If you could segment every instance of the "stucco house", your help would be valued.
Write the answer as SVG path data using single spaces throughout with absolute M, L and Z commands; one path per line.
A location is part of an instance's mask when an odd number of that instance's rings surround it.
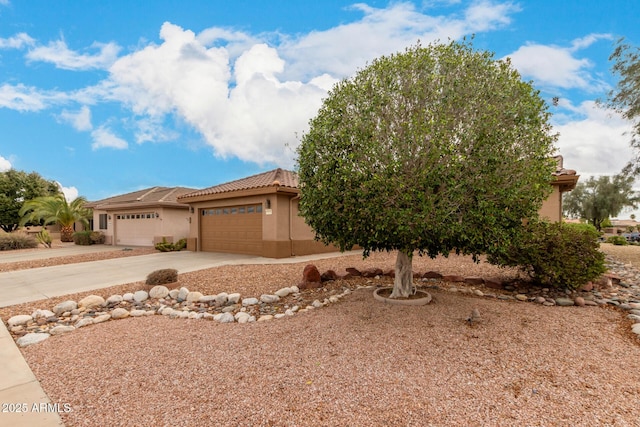
M 190 226 L 187 249 L 195 251 L 228 252 L 256 255 L 273 258 L 278 258 L 334 251 L 338 250 L 333 246 L 327 246 L 314 240 L 314 233 L 299 214 L 299 199 L 300 195 L 297 173 L 282 169 L 277 169 L 178 196 L 178 202 L 190 205 Z M 552 221 L 560 221 L 562 217 L 562 193 L 574 189 L 579 177 L 574 170 L 564 169 L 562 157 L 557 155 L 557 167 L 552 184 L 553 191 L 540 209 L 540 216 Z
M 281 258 L 293 256 L 335 251 L 336 247 L 328 246 L 314 240 L 314 233 L 298 213 L 299 191 L 297 174 L 283 169 L 277 169 L 179 196 L 178 202 L 190 205 L 190 230 L 187 249 L 191 250 L 248 254 L 274 258 Z
M 100 231 L 105 234 L 105 243 L 115 245 L 144 246 L 151 246 L 165 238 L 170 243 L 189 236 L 190 230 L 189 205 L 176 201 L 179 196 L 196 191 L 192 188 L 176 187 L 153 187 L 92 202 L 84 205 L 93 210 L 92 230 Z
M 579 177 L 575 170 L 565 169 L 563 165 L 563 157 L 559 155 L 555 157 L 557 164 L 556 170 L 553 174 L 554 179 L 551 183 L 553 191 L 544 202 L 539 212 L 540 217 L 553 222 L 557 222 L 561 221 L 563 217 L 562 212 L 562 194 L 572 190 L 576 187 Z

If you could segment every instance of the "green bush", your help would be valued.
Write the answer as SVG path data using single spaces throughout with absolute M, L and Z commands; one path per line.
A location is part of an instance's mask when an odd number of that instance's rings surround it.
M 617 236 L 611 236 L 607 238 L 606 243 L 610 243 L 616 245 L 628 245 L 628 242 L 626 238 L 620 235 L 615 235 Z
M 32 236 L 26 233 L 22 232 L 14 232 L 12 233 L 4 233 L 0 234 L 0 251 L 9 250 L 23 249 L 30 248 L 36 248 L 38 244 L 37 240 Z
M 178 242 L 174 243 L 167 242 L 165 238 L 163 238 L 162 242 L 160 242 L 155 245 L 155 249 L 161 251 L 161 252 L 180 251 L 186 247 L 186 239 L 180 239 Z
M 489 262 L 502 266 L 517 266 L 530 275 L 534 282 L 541 285 L 560 288 L 576 289 L 588 282 L 594 280 L 606 271 L 604 260 L 604 255 L 599 249 L 598 238 L 599 234 L 595 229 L 560 223 L 550 223 L 543 221 L 529 223 L 525 228 L 526 232 L 517 240 L 509 250 L 503 253 L 489 254 L 488 258 Z
M 44 229 L 35 235 L 36 240 L 41 244 L 48 248 L 51 248 L 52 244 L 52 239 L 50 235 L 46 229 Z
M 178 278 L 178 271 L 175 269 L 160 269 L 162 270 L 157 270 L 149 274 L 146 279 L 146 284 L 149 286 L 156 286 L 168 284 L 177 282 Z
M 90 239 L 93 245 L 94 244 L 104 244 L 105 240 L 105 236 L 103 232 L 99 231 L 92 231 L 90 234 Z
M 74 232 L 72 236 L 73 240 L 76 245 L 89 245 L 93 244 L 92 240 L 91 239 L 91 231 L 77 231 L 79 232 Z

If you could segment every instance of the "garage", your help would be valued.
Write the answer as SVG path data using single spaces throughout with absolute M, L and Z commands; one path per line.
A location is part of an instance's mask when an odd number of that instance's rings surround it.
M 200 235 L 202 251 L 217 252 L 223 252 L 254 255 L 262 255 L 263 247 L 262 222 L 262 204 L 248 204 L 244 205 L 204 208 L 200 209 L 201 229 Z
M 153 245 L 153 237 L 155 233 L 156 223 L 156 218 L 154 212 L 144 212 L 140 213 L 115 214 L 116 223 L 115 225 L 116 245 L 141 246 L 149 246 Z

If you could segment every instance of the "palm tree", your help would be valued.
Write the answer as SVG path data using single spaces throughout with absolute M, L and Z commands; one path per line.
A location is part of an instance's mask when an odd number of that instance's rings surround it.
M 88 227 L 88 219 L 90 215 L 90 211 L 83 206 L 88 202 L 84 197 L 78 197 L 69 204 L 63 194 L 53 196 L 39 197 L 25 202 L 18 215 L 22 216 L 21 226 L 28 222 L 38 222 L 43 221 L 45 225 L 55 223 L 60 225 L 62 242 L 69 242 L 73 241 L 73 236 L 74 231 L 73 226 L 77 220 L 86 228 Z

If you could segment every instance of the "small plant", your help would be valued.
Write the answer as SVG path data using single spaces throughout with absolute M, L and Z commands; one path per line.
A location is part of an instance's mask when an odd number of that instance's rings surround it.
M 616 245 L 628 245 L 628 242 L 626 238 L 620 235 L 614 235 L 616 236 L 611 236 L 607 238 L 606 243 L 608 243 Z
M 155 249 L 161 251 L 161 252 L 180 251 L 186 247 L 186 239 L 180 239 L 178 242 L 174 243 L 167 242 L 163 236 L 162 242 L 160 242 L 155 245 Z
M 510 250 L 499 254 L 489 254 L 488 258 L 491 263 L 503 266 L 517 266 L 530 275 L 534 282 L 541 285 L 559 288 L 576 289 L 588 282 L 597 278 L 606 271 L 604 260 L 604 254 L 599 250 L 598 233 L 593 227 L 589 228 L 585 227 L 581 224 L 577 225 L 539 221 L 527 225 L 526 230 Z
M 34 236 L 39 243 L 48 248 L 51 248 L 52 244 L 52 239 L 49 233 L 45 228 L 38 233 Z
M 105 240 L 105 236 L 103 232 L 99 231 L 92 231 L 90 234 L 90 239 L 93 245 L 94 244 L 104 244 Z
M 146 279 L 146 285 L 151 286 L 156 286 L 168 284 L 177 282 L 178 278 L 178 271 L 175 269 L 160 269 L 162 270 L 157 270 L 149 274 Z
M 76 245 L 89 245 L 93 244 L 92 240 L 91 239 L 91 231 L 81 231 L 77 232 L 75 232 L 72 236 L 73 240 Z
M 12 233 L 6 233 L 0 234 L 0 251 L 9 250 L 23 249 L 28 248 L 36 248 L 38 244 L 37 240 L 32 236 L 26 233 L 22 232 L 14 232 Z

